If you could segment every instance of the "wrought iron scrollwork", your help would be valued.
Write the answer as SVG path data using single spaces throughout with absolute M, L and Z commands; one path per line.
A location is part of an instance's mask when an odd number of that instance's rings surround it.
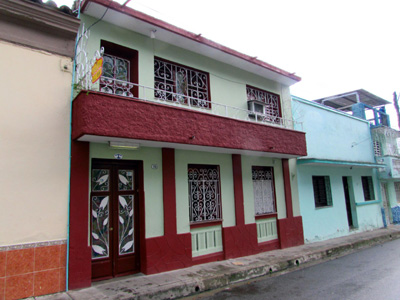
M 221 208 L 219 186 L 219 173 L 218 168 L 214 166 L 206 167 L 207 166 L 201 167 L 189 166 L 188 172 L 189 186 L 190 217 L 191 222 L 196 222 L 217 220 L 221 219 Z
M 155 58 L 154 65 L 155 89 L 154 96 L 159 99 L 176 102 L 202 108 L 210 108 L 209 94 L 208 77 L 206 73 L 178 65 Z

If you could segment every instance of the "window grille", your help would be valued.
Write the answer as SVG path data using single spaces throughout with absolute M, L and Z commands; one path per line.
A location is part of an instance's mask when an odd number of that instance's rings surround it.
M 272 167 L 253 167 L 252 170 L 253 190 L 254 194 L 254 200 L 255 214 L 258 215 L 273 213 L 276 213 L 275 196 L 274 190 L 273 169 Z
M 154 58 L 154 65 L 155 89 L 154 95 L 156 98 L 186 104 L 190 101 L 189 105 L 204 108 L 211 108 L 209 93 L 209 78 L 207 73 L 184 66 L 169 62 L 159 58 Z
M 280 96 L 276 94 L 263 90 L 249 86 L 246 87 L 247 93 L 247 98 L 249 105 L 249 109 L 258 113 L 262 113 L 272 118 L 278 118 L 282 117 L 280 103 Z
M 375 199 L 374 189 L 373 185 L 373 181 L 371 176 L 363 176 L 361 177 L 362 181 L 362 185 L 364 194 L 364 197 L 366 201 L 373 200 Z
M 188 168 L 189 196 L 190 216 L 190 220 L 192 223 L 197 222 L 221 220 L 221 210 L 220 189 L 219 166 L 199 165 L 189 165 Z
M 330 181 L 329 176 L 312 176 L 314 194 L 315 206 L 317 207 L 321 207 L 332 206 L 332 199 Z
M 374 150 L 375 156 L 382 156 L 381 147 L 381 143 L 378 141 L 373 141 Z
M 100 91 L 107 93 L 112 94 L 130 97 L 134 97 L 131 91 L 134 85 L 130 83 L 130 61 L 119 57 L 107 54 L 104 54 L 103 59 L 104 59 L 103 66 L 103 73 L 100 79 Z

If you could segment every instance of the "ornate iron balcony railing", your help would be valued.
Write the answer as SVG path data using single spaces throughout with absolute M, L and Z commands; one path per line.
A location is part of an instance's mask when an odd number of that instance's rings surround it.
M 82 89 L 95 90 L 106 93 L 152 102 L 165 104 L 185 108 L 197 110 L 207 113 L 224 117 L 247 121 L 286 128 L 293 129 L 296 123 L 296 128 L 302 128 L 302 123 L 295 121 L 291 119 L 287 119 L 267 114 L 260 113 L 249 110 L 231 106 L 213 101 L 205 100 L 155 88 L 102 76 L 100 80 L 100 86 L 88 85 L 86 84 L 82 85 Z M 243 103 L 247 103 L 245 99 Z
M 261 113 L 242 108 L 234 107 L 216 102 L 181 94 L 152 87 L 149 87 L 108 77 L 102 76 L 99 83 L 93 84 L 92 79 L 91 70 L 96 60 L 102 57 L 104 53 L 104 47 L 96 51 L 90 60 L 86 49 L 90 34 L 83 24 L 78 35 L 79 36 L 76 48 L 74 81 L 75 93 L 81 89 L 88 90 L 96 90 L 101 92 L 114 94 L 130 98 L 141 99 L 139 100 L 155 102 L 197 110 L 207 113 L 235 119 L 292 129 L 294 128 L 303 130 L 302 122 L 294 121 L 291 117 L 290 119 L 282 118 L 272 114 L 266 113 Z M 244 104 L 247 104 L 247 100 L 244 100 Z

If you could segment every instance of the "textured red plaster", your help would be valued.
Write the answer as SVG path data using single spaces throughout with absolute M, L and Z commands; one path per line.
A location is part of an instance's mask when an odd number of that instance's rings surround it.
M 303 229 L 302 222 L 302 216 L 298 216 L 292 218 L 278 219 L 278 227 L 281 249 L 285 248 L 297 246 L 305 244 L 304 243 Z
M 259 151 L 303 156 L 307 154 L 305 137 L 304 133 L 287 129 L 217 116 L 192 110 L 174 107 L 166 105 L 148 102 L 95 92 L 83 92 L 78 95 L 73 104 L 73 127 L 72 136 L 74 140 L 86 134 L 90 135 L 126 138 L 203 146 Z
M 89 184 L 89 143 L 79 142 L 72 141 L 71 152 L 71 176 L 70 199 L 70 232 L 69 255 L 69 288 L 72 289 L 87 287 L 91 285 L 91 248 L 87 245 L 88 229 L 88 214 L 89 214 L 87 202 L 88 202 Z
M 252 224 L 242 225 L 223 228 L 223 245 L 224 249 L 225 259 L 227 259 L 245 256 L 255 254 L 259 252 L 257 240 L 257 231 L 256 224 L 254 223 Z
M 146 266 L 143 270 L 143 273 L 148 274 L 153 274 L 188 267 L 193 265 L 192 261 L 191 238 L 190 232 L 185 234 L 174 234 L 157 237 L 146 239 L 146 262 Z

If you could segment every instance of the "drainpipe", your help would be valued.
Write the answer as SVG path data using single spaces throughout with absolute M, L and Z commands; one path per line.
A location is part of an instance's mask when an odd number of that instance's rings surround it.
M 69 169 L 68 198 L 67 221 L 67 241 L 66 274 L 66 291 L 70 290 L 69 289 L 69 256 L 70 234 L 70 210 L 71 194 L 70 190 L 71 186 L 71 166 L 72 142 L 71 138 L 72 132 L 72 106 L 73 102 L 74 86 L 76 71 L 76 52 L 78 40 L 78 34 L 75 43 L 73 62 L 72 78 L 71 87 L 70 102 L 69 135 L 69 155 L 68 159 L 69 163 Z M 77 18 L 80 19 L 81 0 L 79 0 L 78 9 L 78 14 Z

